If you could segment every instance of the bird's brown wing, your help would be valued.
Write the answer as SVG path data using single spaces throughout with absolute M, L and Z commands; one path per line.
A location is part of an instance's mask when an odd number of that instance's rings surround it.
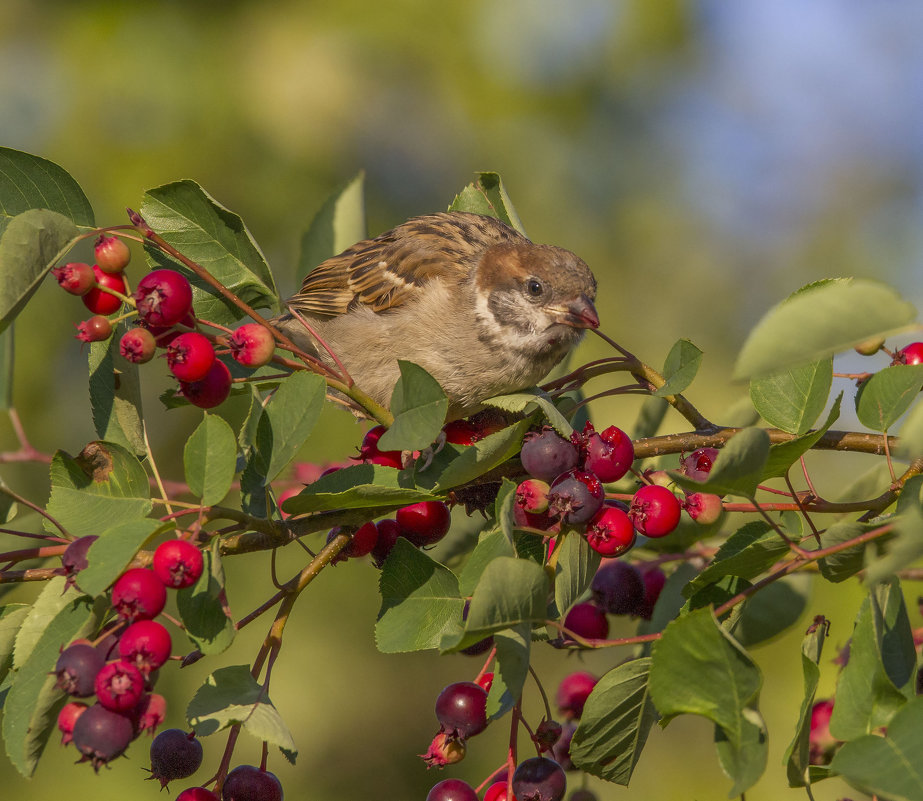
M 437 278 L 460 280 L 473 269 L 485 249 L 493 244 L 508 241 L 527 241 L 521 235 L 494 218 L 457 212 L 431 215 L 415 218 L 373 239 L 362 241 L 320 264 L 306 276 L 300 291 L 288 303 L 300 312 L 313 316 L 336 317 L 359 305 L 381 312 L 408 302 L 427 281 Z

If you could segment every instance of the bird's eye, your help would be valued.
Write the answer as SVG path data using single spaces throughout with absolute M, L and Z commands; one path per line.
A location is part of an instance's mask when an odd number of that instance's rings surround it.
M 537 279 L 531 278 L 526 281 L 526 289 L 529 295 L 534 298 L 540 297 L 544 292 L 544 285 Z

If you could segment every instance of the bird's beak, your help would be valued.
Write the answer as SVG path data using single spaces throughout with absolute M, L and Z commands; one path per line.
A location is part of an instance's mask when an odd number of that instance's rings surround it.
M 577 298 L 563 306 L 555 309 L 556 322 L 579 329 L 591 328 L 596 329 L 599 325 L 599 320 L 597 312 L 593 303 L 587 296 L 582 294 Z

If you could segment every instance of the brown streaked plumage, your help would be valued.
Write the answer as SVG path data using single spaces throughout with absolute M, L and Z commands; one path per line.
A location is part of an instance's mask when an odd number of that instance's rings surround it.
M 359 242 L 319 265 L 305 278 L 301 290 L 287 302 L 310 321 L 364 391 L 387 407 L 398 374 L 397 359 L 406 359 L 426 368 L 440 383 L 450 399 L 450 418 L 475 412 L 483 399 L 535 385 L 579 340 L 585 328 L 599 325 L 594 306 L 596 282 L 585 263 L 566 249 L 536 244 L 495 218 L 460 212 L 450 212 L 417 217 L 375 238 Z M 287 313 L 275 319 L 275 324 L 305 349 L 327 358 L 297 319 Z

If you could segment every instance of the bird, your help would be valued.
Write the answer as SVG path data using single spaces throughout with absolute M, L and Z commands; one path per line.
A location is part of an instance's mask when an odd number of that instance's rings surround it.
M 374 238 L 363 240 L 319 264 L 307 274 L 299 291 L 286 304 L 306 320 L 346 368 L 356 385 L 386 409 L 400 374 L 398 360 L 413 361 L 439 382 L 449 401 L 447 421 L 464 417 L 483 408 L 483 400 L 533 387 L 578 344 L 586 329 L 598 328 L 595 277 L 585 262 L 567 249 L 531 242 L 527 237 L 495 217 L 465 212 L 444 212 L 415 217 Z M 273 319 L 273 324 L 304 350 L 331 365 L 333 361 L 295 314 L 288 312 Z

